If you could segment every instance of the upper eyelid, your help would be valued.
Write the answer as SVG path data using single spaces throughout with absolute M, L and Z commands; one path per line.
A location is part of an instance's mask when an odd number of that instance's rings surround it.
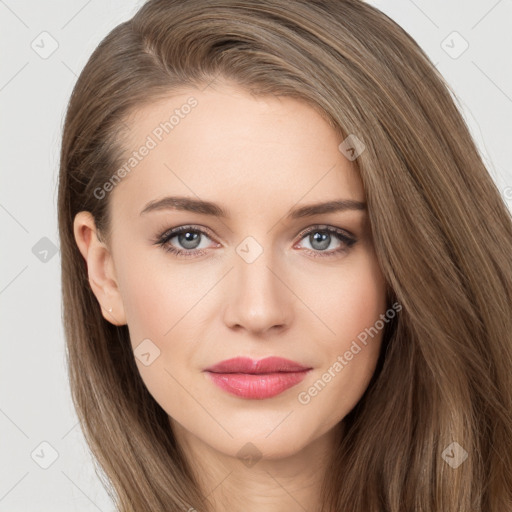
M 302 237 L 311 232 L 315 230 L 320 231 L 327 231 L 342 234 L 348 238 L 355 238 L 355 235 L 354 235 L 345 229 L 326 224 L 315 224 L 300 231 L 297 236 Z
M 177 227 L 165 230 L 158 238 L 164 239 L 165 238 L 169 239 L 182 233 L 188 231 L 186 230 L 192 231 L 196 231 L 208 236 L 210 238 L 216 238 L 212 231 L 204 226 L 188 225 L 181 226 L 177 226 Z

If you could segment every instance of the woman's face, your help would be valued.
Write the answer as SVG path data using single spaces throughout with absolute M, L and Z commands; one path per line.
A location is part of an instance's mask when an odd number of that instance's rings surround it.
M 112 236 L 110 253 L 102 253 L 102 246 L 92 237 L 96 250 L 89 252 L 89 273 L 97 273 L 94 288 L 107 320 L 118 325 L 127 323 L 138 369 L 150 393 L 168 414 L 173 428 L 225 454 L 235 456 L 250 441 L 264 457 L 273 458 L 294 454 L 335 427 L 360 400 L 374 372 L 381 344 L 383 317 L 385 310 L 385 283 L 373 248 L 366 210 L 356 205 L 365 201 L 363 186 L 353 163 L 338 148 L 342 140 L 314 109 L 292 98 L 254 98 L 231 84 L 216 88 L 186 90 L 139 110 L 128 123 L 132 127 L 127 147 L 125 172 L 94 193 L 112 204 Z M 250 369 L 232 366 L 216 374 L 204 370 L 226 360 L 241 357 L 257 360 L 272 357 L 286 358 L 300 366 L 260 367 L 266 375 L 249 375 Z M 324 203 L 351 201 L 346 209 L 321 207 Z M 78 238 L 81 219 L 77 217 L 74 228 Z M 181 234 L 169 232 L 185 226 Z M 102 268 L 107 273 L 100 286 Z

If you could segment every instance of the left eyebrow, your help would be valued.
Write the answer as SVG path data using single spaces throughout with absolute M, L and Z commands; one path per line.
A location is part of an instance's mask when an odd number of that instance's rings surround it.
M 179 210 L 225 218 L 229 217 L 229 213 L 219 205 L 215 203 L 194 198 L 179 196 L 171 196 L 155 201 L 151 201 L 145 205 L 140 215 L 153 211 L 162 210 Z M 307 205 L 291 210 L 285 218 L 291 219 L 295 219 L 322 214 L 341 211 L 356 210 L 366 211 L 366 203 L 354 200 L 343 199 L 339 200 L 333 200 L 326 202 Z
M 290 219 L 295 219 L 322 214 L 342 211 L 355 210 L 366 211 L 367 206 L 366 203 L 354 200 L 348 200 L 334 200 L 322 203 L 306 205 L 291 211 L 286 217 Z

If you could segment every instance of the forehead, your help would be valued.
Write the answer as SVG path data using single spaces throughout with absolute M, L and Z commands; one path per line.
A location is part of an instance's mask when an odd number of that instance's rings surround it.
M 113 203 L 138 213 L 148 201 L 172 194 L 194 196 L 233 206 L 238 212 L 259 210 L 263 207 L 279 209 L 287 208 L 303 199 L 305 203 L 336 198 L 364 200 L 364 190 L 356 168 L 338 149 L 342 139 L 314 108 L 304 102 L 289 97 L 261 96 L 256 97 L 235 86 L 223 85 L 201 91 L 194 88 L 178 90 L 167 97 L 146 105 L 133 113 L 126 121 L 129 131 L 124 147 L 124 176 L 113 192 Z

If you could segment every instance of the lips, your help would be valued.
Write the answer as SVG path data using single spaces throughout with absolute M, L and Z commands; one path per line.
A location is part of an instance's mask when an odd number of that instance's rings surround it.
M 252 399 L 261 399 L 270 398 L 279 394 L 302 381 L 311 369 L 291 360 L 278 357 L 268 357 L 261 360 L 255 360 L 245 357 L 237 357 L 216 364 L 204 370 L 212 381 L 223 390 L 240 397 Z

